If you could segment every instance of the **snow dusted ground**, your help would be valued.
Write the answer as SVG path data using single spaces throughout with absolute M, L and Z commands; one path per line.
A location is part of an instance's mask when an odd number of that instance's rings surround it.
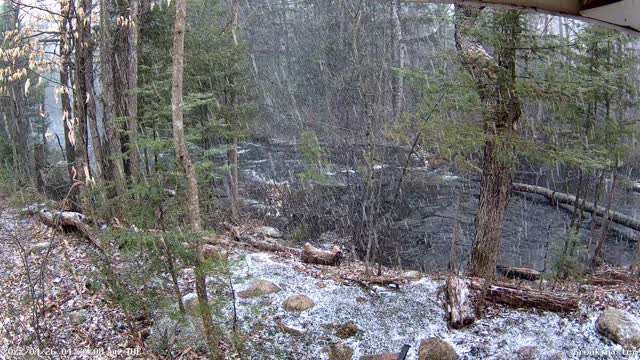
M 322 279 L 326 287 L 320 288 L 316 277 L 300 271 L 300 265 L 295 259 L 281 258 L 269 253 L 250 253 L 236 258 L 236 288 L 241 290 L 256 280 L 269 280 L 281 287 L 282 291 L 256 298 L 238 300 L 238 314 L 243 327 L 252 335 L 246 347 L 256 359 L 326 359 L 328 355 L 320 350 L 330 343 L 340 342 L 354 348 L 354 360 L 363 355 L 399 352 L 404 343 L 412 346 L 407 359 L 416 359 L 420 340 L 434 336 L 444 339 L 452 345 L 461 359 L 522 359 L 519 350 L 528 346 L 537 347 L 539 359 L 590 358 L 583 354 L 577 356 L 576 351 L 615 352 L 623 349 L 598 335 L 594 326 L 599 311 L 582 308 L 579 313 L 565 316 L 532 310 L 515 310 L 501 307 L 490 311 L 491 315 L 462 330 L 448 329 L 442 302 L 444 281 L 436 281 L 426 278 L 395 289 L 378 288 L 375 294 L 361 287 L 347 285 L 328 279 Z M 281 305 L 288 296 L 304 293 L 315 301 L 315 307 L 301 313 L 289 313 Z M 342 340 L 335 335 L 335 330 L 321 325 L 335 322 L 354 321 L 360 332 L 350 339 Z M 292 335 L 281 331 L 277 324 L 278 318 L 289 327 L 302 331 L 304 335 Z M 636 307 L 629 310 L 637 316 L 640 309 Z

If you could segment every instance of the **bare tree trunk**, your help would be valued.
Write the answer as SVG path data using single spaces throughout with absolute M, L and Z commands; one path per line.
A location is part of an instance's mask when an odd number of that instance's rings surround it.
M 234 133 L 227 154 L 229 165 L 229 189 L 232 214 L 233 218 L 238 218 L 239 214 L 238 171 L 238 157 L 237 150 L 238 138 Z M 238 47 L 237 30 L 239 7 L 239 0 L 232 0 L 232 7 L 231 31 L 233 39 L 234 47 Z M 234 82 L 234 79 L 231 79 L 232 94 L 231 98 L 232 106 L 235 107 L 237 103 L 237 95 Z M 240 124 L 232 124 L 237 128 Z M 235 109 L 234 110 L 234 117 L 235 115 Z
M 138 25 L 139 19 L 139 0 L 129 0 L 129 7 L 128 42 L 128 52 L 129 58 L 127 64 L 127 80 L 128 84 L 127 103 L 127 110 L 128 114 L 127 125 L 129 136 L 130 153 L 129 153 L 131 177 L 136 181 L 145 174 L 141 169 L 141 157 L 139 147 L 137 142 L 138 134 L 138 101 L 137 97 L 138 75 L 138 41 L 139 29 Z
M 197 232 L 202 230 L 198 193 L 198 187 L 194 169 L 185 142 L 183 115 L 183 83 L 184 61 L 184 37 L 186 17 L 186 0 L 175 0 L 176 11 L 173 47 L 172 102 L 173 136 L 176 153 L 177 162 L 187 180 L 187 192 L 190 221 L 192 231 Z M 202 249 L 201 241 L 197 242 L 196 251 L 195 284 L 201 314 L 211 358 L 216 359 L 221 359 L 218 336 L 219 331 L 213 321 L 206 288 L 206 275 L 203 268 Z
M 85 80 L 86 76 L 86 61 L 88 61 L 89 46 L 88 37 L 90 30 L 89 14 L 90 6 L 89 0 L 80 0 L 77 8 L 75 12 L 77 28 L 76 30 L 75 53 L 74 100 L 74 136 L 75 140 L 74 149 L 75 160 L 73 166 L 75 179 L 79 184 L 73 194 L 76 205 L 79 205 L 83 212 L 87 212 L 89 205 L 89 201 L 86 191 L 92 180 L 88 157 L 87 142 L 87 88 Z
M 101 82 L 103 89 L 103 121 L 106 141 L 105 141 L 103 162 L 105 161 L 103 168 L 107 173 L 104 177 L 117 183 L 123 184 L 125 180 L 124 167 L 121 155 L 121 145 L 119 127 L 115 124 L 114 117 L 116 106 L 114 82 L 113 78 L 112 55 L 113 50 L 110 23 L 111 18 L 107 0 L 100 0 L 100 35 L 101 39 L 100 50 Z M 117 195 L 120 191 L 121 187 L 115 184 L 114 188 Z
M 86 98 L 87 119 L 89 126 L 95 158 L 95 177 L 98 181 L 102 181 L 104 175 L 103 162 L 104 164 L 103 146 L 98 127 L 97 119 L 96 94 L 94 87 L 94 58 L 93 54 L 94 48 L 94 44 L 90 26 L 88 26 L 86 36 L 86 58 L 84 63 L 85 69 L 84 79 L 86 88 Z M 86 9 L 88 16 L 91 16 L 92 6 L 91 2 L 87 4 L 90 8 Z
M 403 41 L 403 36 L 400 18 L 401 6 L 401 0 L 391 0 L 391 10 L 396 47 L 396 64 L 400 72 L 405 67 L 407 48 L 406 50 L 406 45 Z M 404 75 L 400 73 L 395 76 L 395 88 L 393 94 L 393 102 L 394 116 L 396 117 L 402 112 L 404 96 Z
M 60 7 L 61 21 L 59 26 L 60 36 L 60 62 L 61 62 L 59 74 L 62 87 L 61 95 L 61 104 L 63 119 L 63 124 L 65 143 L 65 149 L 68 173 L 70 181 L 72 182 L 72 170 L 75 159 L 73 134 L 72 113 L 71 101 L 69 93 L 70 85 L 69 87 L 70 53 L 71 49 L 69 37 L 70 37 L 69 30 L 70 12 L 68 0 L 60 0 Z
M 613 176 L 611 187 L 607 195 L 607 204 L 604 216 L 604 222 L 601 229 L 600 235 L 595 247 L 593 257 L 591 263 L 591 267 L 594 268 L 602 264 L 604 260 L 604 248 L 606 237 L 606 235 L 612 220 L 611 217 L 611 206 L 613 201 L 613 197 L 615 189 L 617 177 L 617 161 L 615 166 L 612 172 Z

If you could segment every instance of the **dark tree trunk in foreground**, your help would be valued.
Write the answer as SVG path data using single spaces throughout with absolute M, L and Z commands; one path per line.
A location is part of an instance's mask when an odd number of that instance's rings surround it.
M 476 230 L 469 270 L 473 276 L 490 277 L 494 274 L 503 223 L 511 192 L 512 172 L 511 158 L 512 152 L 508 143 L 508 137 L 515 131 L 514 127 L 520 116 L 520 101 L 515 92 L 515 77 L 516 47 L 520 30 L 519 13 L 512 11 L 496 12 L 494 21 L 496 41 L 495 49 L 496 59 L 490 56 L 473 35 L 481 11 L 478 7 L 457 6 L 455 33 L 456 46 L 464 67 L 474 78 L 484 109 L 483 117 L 485 142 L 479 207 L 476 217 Z
M 186 14 L 186 0 L 176 0 L 175 4 L 176 10 L 173 50 L 172 99 L 173 136 L 178 166 L 186 177 L 188 205 L 191 227 L 192 231 L 197 232 L 202 230 L 198 193 L 198 186 L 194 168 L 187 150 L 185 140 L 183 116 L 183 84 L 184 62 L 184 45 Z M 203 263 L 201 241 L 197 241 L 196 252 L 196 258 L 195 285 L 201 314 L 211 358 L 216 359 L 222 358 L 219 349 L 218 330 L 213 321 L 206 286 L 206 275 Z
M 69 73 L 71 64 L 70 57 L 70 53 L 71 49 L 69 37 L 69 3 L 66 1 L 61 1 L 60 4 L 61 9 L 60 24 L 59 28 L 60 32 L 60 68 L 59 75 L 62 88 L 61 95 L 61 105 L 63 117 L 63 123 L 66 160 L 69 178 L 72 182 L 72 168 L 75 161 L 75 157 L 72 140 L 73 136 L 72 111 L 70 94 Z
M 123 184 L 125 179 L 123 161 L 121 156 L 121 145 L 119 128 L 115 121 L 116 98 L 114 84 L 112 60 L 113 56 L 113 51 L 111 26 L 110 22 L 111 18 L 109 7 L 108 0 L 100 0 L 100 49 L 101 81 L 103 89 L 103 94 L 102 98 L 103 106 L 103 121 L 106 139 L 104 148 L 103 167 L 105 171 L 105 178 L 116 183 L 113 187 L 115 195 L 120 192 L 120 186 L 117 184 Z
M 230 202 L 233 218 L 237 219 L 239 215 L 238 168 L 238 154 L 237 150 L 238 144 L 238 138 L 236 134 L 233 134 L 227 153 L 227 155 L 229 166 L 229 188 Z M 239 9 L 239 0 L 232 0 L 232 7 L 231 30 L 234 46 L 238 46 L 237 30 Z M 238 96 L 235 83 L 235 79 L 232 78 L 227 80 L 229 81 L 232 94 L 230 99 L 235 115 L 237 110 L 236 108 L 238 100 Z M 236 120 L 231 125 L 237 129 L 240 127 Z
M 77 25 L 75 43 L 75 66 L 74 81 L 75 85 L 74 90 L 74 114 L 73 119 L 74 141 L 74 150 L 73 177 L 77 184 L 73 189 L 71 198 L 82 211 L 86 212 L 89 205 L 88 197 L 86 193 L 87 188 L 91 183 L 92 178 L 89 163 L 87 144 L 87 105 L 88 101 L 87 94 L 88 92 L 86 80 L 85 82 L 87 69 L 86 62 L 90 60 L 89 51 L 90 53 L 90 22 L 88 21 L 90 14 L 90 3 L 86 0 L 81 0 L 76 10 L 76 23 Z

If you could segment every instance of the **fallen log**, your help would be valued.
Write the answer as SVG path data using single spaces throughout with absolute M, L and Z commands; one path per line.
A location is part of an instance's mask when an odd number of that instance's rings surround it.
M 324 250 L 314 247 L 310 243 L 306 243 L 303 248 L 301 258 L 303 262 L 312 264 L 329 265 L 339 265 L 341 260 L 343 256 L 341 249 L 335 244 L 331 250 Z
M 589 277 L 588 282 L 593 285 L 607 286 L 627 284 L 634 281 L 634 277 L 629 273 L 622 271 L 613 269 L 609 269 L 592 275 Z
M 518 279 L 523 280 L 534 281 L 540 279 L 541 275 L 539 271 L 533 269 L 521 267 L 509 267 L 498 265 L 496 267 L 497 272 L 508 278 L 513 279 Z
M 278 243 L 276 241 L 258 240 L 254 237 L 241 234 L 238 228 L 228 223 L 224 223 L 224 227 L 230 234 L 233 239 L 238 242 L 245 243 L 259 250 L 271 252 L 282 252 L 289 253 L 293 254 L 297 256 L 301 256 L 302 252 L 301 250 L 294 248 L 285 246 Z
M 470 297 L 469 285 L 468 281 L 455 275 L 450 275 L 447 280 L 448 309 L 450 324 L 452 328 L 457 329 L 461 328 L 467 325 L 472 324 L 475 320 L 475 315 Z
M 46 209 L 43 209 L 38 212 L 38 216 L 41 222 L 47 226 L 56 228 L 59 227 L 71 229 L 78 232 L 93 246 L 102 253 L 104 253 L 104 251 L 98 242 L 97 238 L 88 225 L 84 222 L 85 216 L 81 213 L 69 211 L 55 211 L 53 212 Z
M 370 286 L 374 285 L 381 286 L 392 286 L 397 289 L 400 285 L 405 284 L 408 282 L 406 279 L 394 277 L 374 276 L 365 276 L 360 278 L 356 278 L 344 275 L 340 275 L 340 279 L 348 281 L 356 284 L 368 290 L 375 290 Z
M 545 197 L 555 203 L 573 205 L 571 206 L 576 206 L 576 197 L 573 195 L 556 192 L 550 189 L 539 186 L 519 183 L 512 183 L 512 190 L 514 191 L 525 192 L 537 194 Z M 610 209 L 608 218 L 612 221 L 616 223 L 638 231 L 640 231 L 640 219 L 636 219 L 618 212 L 612 211 Z M 581 206 L 583 210 L 602 217 L 606 217 L 607 211 L 606 207 L 598 206 L 596 207 L 593 203 L 580 200 Z
M 243 241 L 247 242 L 253 247 L 259 250 L 273 252 L 281 252 L 290 253 L 296 255 L 301 255 L 301 250 L 293 248 L 282 245 L 275 242 L 270 242 L 258 240 L 247 237 L 243 237 Z
M 516 308 L 528 307 L 555 312 L 571 312 L 577 310 L 579 306 L 579 301 L 578 297 L 570 294 L 565 294 L 532 289 L 499 283 L 490 285 L 487 296 L 487 299 L 493 302 L 509 305 Z M 473 278 L 471 282 L 471 287 L 476 290 L 482 290 L 484 279 Z
M 609 224 L 608 231 L 611 235 L 621 240 L 629 242 L 640 242 L 640 235 L 636 234 L 634 230 L 625 226 L 613 222 Z M 595 221 L 597 226 L 604 226 L 605 221 L 601 216 L 593 216 L 590 212 L 588 217 L 584 213 L 582 218 L 589 221 L 582 221 L 582 228 L 586 230 L 591 230 L 590 222 Z M 535 194 L 517 192 L 514 194 L 532 202 L 541 203 L 541 198 Z M 567 204 L 558 204 L 558 207 L 570 214 L 574 214 L 574 206 Z

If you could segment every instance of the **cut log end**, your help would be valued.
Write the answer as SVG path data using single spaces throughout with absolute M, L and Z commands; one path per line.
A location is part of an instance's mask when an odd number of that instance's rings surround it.
M 455 275 L 450 275 L 447 280 L 448 310 L 451 328 L 458 329 L 471 324 L 475 321 L 475 316 L 470 297 L 469 282 Z

